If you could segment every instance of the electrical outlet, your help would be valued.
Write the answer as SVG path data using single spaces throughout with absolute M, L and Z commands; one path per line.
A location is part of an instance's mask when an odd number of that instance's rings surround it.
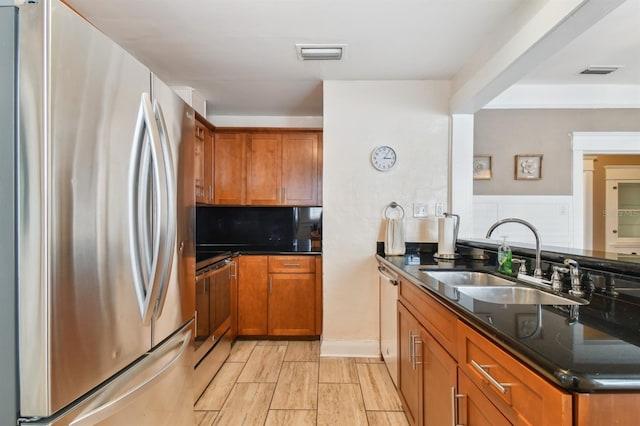
M 427 217 L 428 215 L 428 205 L 424 203 L 414 203 L 413 206 L 413 216 L 417 218 L 423 217 Z
M 436 217 L 440 217 L 444 216 L 444 204 L 442 203 L 436 203 L 435 206 L 435 215 Z

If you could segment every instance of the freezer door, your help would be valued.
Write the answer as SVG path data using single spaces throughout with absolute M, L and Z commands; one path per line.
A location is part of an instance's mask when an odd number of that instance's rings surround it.
M 19 240 L 19 328 L 20 411 L 22 416 L 49 416 L 85 394 L 135 361 L 151 348 L 151 327 L 143 324 L 133 281 L 132 252 L 129 243 L 129 213 L 132 207 L 127 198 L 131 154 L 142 93 L 150 91 L 150 70 L 57 0 L 20 5 L 19 174 L 18 228 Z
M 28 425 L 69 426 L 120 426 L 125 425 L 148 426 L 190 426 L 194 425 L 192 377 L 193 373 L 190 324 L 181 330 L 152 352 L 112 381 L 97 390 L 66 411 L 53 418 L 39 420 Z
M 168 150 L 167 167 L 173 167 L 167 173 L 173 180 L 169 185 L 168 191 L 174 199 L 170 207 L 175 210 L 169 215 L 174 217 L 176 222 L 172 228 L 174 244 L 170 247 L 171 252 L 168 258 L 171 263 L 167 265 L 165 277 L 159 292 L 157 305 L 152 324 L 152 344 L 156 345 L 188 321 L 194 317 L 195 307 L 195 204 L 194 166 L 195 156 L 195 115 L 193 109 L 189 106 L 168 86 L 154 75 L 152 79 L 153 108 L 157 118 L 164 147 Z

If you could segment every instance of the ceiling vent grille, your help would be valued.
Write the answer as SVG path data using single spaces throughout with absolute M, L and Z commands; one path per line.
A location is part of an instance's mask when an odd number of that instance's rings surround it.
M 600 75 L 604 75 L 609 74 L 621 68 L 621 66 L 590 66 L 584 70 L 579 73 L 581 74 Z
M 346 45 L 342 44 L 296 44 L 297 57 L 301 60 L 341 60 L 344 58 L 346 51 Z

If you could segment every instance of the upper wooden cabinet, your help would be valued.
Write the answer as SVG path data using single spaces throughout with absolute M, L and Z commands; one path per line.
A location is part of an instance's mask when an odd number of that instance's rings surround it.
M 320 142 L 318 134 L 283 134 L 282 163 L 282 185 L 283 189 L 282 204 L 288 205 L 309 206 L 320 205 L 319 194 L 321 181 L 319 172 L 321 168 L 321 163 L 319 153 Z
M 320 132 L 262 131 L 250 129 L 243 133 L 226 130 L 216 133 L 214 190 L 215 196 L 215 204 L 269 206 L 320 206 L 322 202 L 322 136 Z M 231 145 L 235 145 L 234 151 Z
M 213 153 L 214 147 L 213 136 L 213 132 L 209 130 L 205 124 L 197 120 L 195 126 L 195 162 L 194 166 L 196 201 L 197 203 L 212 204 L 214 199 L 213 194 Z
M 247 204 L 252 205 L 261 205 L 265 206 L 282 204 L 282 135 L 270 133 L 254 133 L 250 135 L 247 153 Z
M 214 147 L 214 203 L 222 205 L 242 205 L 246 204 L 246 170 L 247 148 L 247 133 L 216 133 Z

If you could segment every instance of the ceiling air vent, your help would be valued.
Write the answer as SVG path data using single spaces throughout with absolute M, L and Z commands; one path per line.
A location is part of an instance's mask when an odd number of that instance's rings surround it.
M 342 44 L 320 45 L 322 44 L 296 44 L 296 49 L 299 60 L 342 60 L 346 49 L 346 45 Z
M 584 70 L 579 73 L 582 74 L 587 74 L 604 75 L 609 74 L 621 68 L 621 66 L 590 66 Z

